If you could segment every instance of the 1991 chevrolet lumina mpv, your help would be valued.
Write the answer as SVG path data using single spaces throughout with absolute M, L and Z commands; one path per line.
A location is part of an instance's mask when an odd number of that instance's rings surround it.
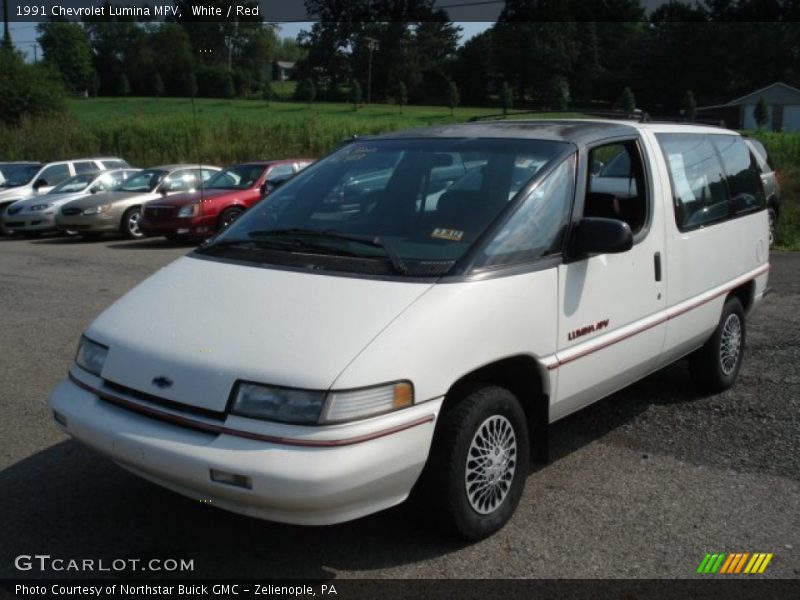
M 686 355 L 695 379 L 708 392 L 732 386 L 742 362 L 746 317 L 766 292 L 768 222 L 756 163 L 739 134 L 702 126 L 593 120 L 490 122 L 436 127 L 353 140 L 303 172 L 246 213 L 227 230 L 143 282 L 99 316 L 82 336 L 74 366 L 49 398 L 55 420 L 67 432 L 142 477 L 218 507 L 266 519 L 301 524 L 330 524 L 353 519 L 403 502 L 413 490 L 439 522 L 466 539 L 479 539 L 503 527 L 519 503 L 531 458 L 543 457 L 548 425 Z

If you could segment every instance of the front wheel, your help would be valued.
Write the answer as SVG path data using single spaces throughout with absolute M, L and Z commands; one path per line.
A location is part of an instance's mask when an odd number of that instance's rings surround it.
M 229 207 L 223 211 L 219 218 L 218 229 L 221 231 L 226 229 L 244 212 L 241 208 L 235 207 Z
M 129 239 L 140 239 L 146 236 L 140 227 L 141 211 L 140 207 L 134 207 L 125 212 L 122 218 L 121 227 L 123 235 Z
M 690 357 L 690 367 L 693 379 L 698 387 L 703 391 L 715 393 L 728 389 L 735 381 L 742 363 L 745 340 L 745 325 L 744 312 L 741 302 L 737 297 L 731 296 L 725 302 L 719 323 L 710 339 Z
M 438 522 L 451 532 L 466 540 L 474 541 L 487 537 L 502 528 L 512 516 L 522 495 L 529 465 L 529 440 L 525 414 L 517 398 L 507 389 L 494 386 L 486 386 L 466 395 L 442 413 L 424 479 L 425 498 L 433 504 L 437 512 Z

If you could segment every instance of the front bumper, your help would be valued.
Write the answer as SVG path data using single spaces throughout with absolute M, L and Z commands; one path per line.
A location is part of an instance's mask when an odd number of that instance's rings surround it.
M 10 232 L 43 232 L 56 230 L 55 215 L 53 212 L 38 212 L 36 213 L 21 213 L 13 215 L 5 215 L 2 224 L 5 229 Z
M 98 215 L 57 215 L 55 220 L 57 228 L 62 231 L 93 232 L 114 232 L 119 231 L 120 225 L 119 216 L 102 213 Z
M 441 398 L 381 417 L 350 424 L 312 428 L 317 432 L 310 437 L 299 436 L 295 441 L 316 443 L 309 446 L 267 442 L 229 434 L 198 431 L 139 414 L 111 403 L 68 380 L 62 380 L 48 398 L 58 425 L 73 437 L 107 456 L 125 468 L 155 483 L 182 494 L 233 512 L 275 521 L 307 525 L 325 525 L 347 521 L 388 508 L 405 500 L 421 472 L 429 452 L 436 418 L 442 402 Z M 211 481 L 211 469 L 247 478 L 249 489 Z M 230 427 L 252 420 L 229 416 L 223 425 Z M 365 427 L 376 432 L 389 431 L 386 435 L 375 437 L 353 435 L 366 432 Z M 285 432 L 288 427 L 275 424 L 258 424 L 266 430 L 273 426 Z M 326 441 L 346 440 L 342 445 L 320 445 Z M 100 379 L 92 378 L 96 385 L 102 386 Z M 417 424 L 403 428 L 402 422 Z
M 148 217 L 145 210 L 142 218 L 139 223 L 141 230 L 150 236 L 177 236 L 184 235 L 190 237 L 197 237 L 202 238 L 212 236 L 216 231 L 215 217 L 206 217 L 202 216 L 186 218 L 177 218 L 179 217 L 153 219 Z

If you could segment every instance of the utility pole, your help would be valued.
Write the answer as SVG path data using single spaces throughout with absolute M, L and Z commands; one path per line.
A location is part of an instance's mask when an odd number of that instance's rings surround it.
M 378 40 L 374 38 L 368 37 L 364 37 L 365 41 L 367 42 L 367 46 L 369 51 L 368 74 L 367 93 L 367 104 L 371 104 L 371 87 L 372 65 L 373 52 L 379 47 Z
M 10 34 L 9 19 L 9 11 L 8 0 L 3 0 L 3 11 L 4 31 L 3 46 L 10 49 L 12 47 L 12 43 Z

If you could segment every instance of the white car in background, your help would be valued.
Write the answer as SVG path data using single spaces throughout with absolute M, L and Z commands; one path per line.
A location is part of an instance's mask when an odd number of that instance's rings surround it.
M 15 202 L 6 208 L 3 226 L 7 234 L 37 235 L 49 231 L 57 231 L 55 216 L 60 206 L 83 196 L 111 190 L 122 183 L 125 179 L 137 173 L 140 169 L 116 169 L 104 171 L 97 171 L 76 175 L 64 181 L 45 194 L 32 196 L 26 199 Z

